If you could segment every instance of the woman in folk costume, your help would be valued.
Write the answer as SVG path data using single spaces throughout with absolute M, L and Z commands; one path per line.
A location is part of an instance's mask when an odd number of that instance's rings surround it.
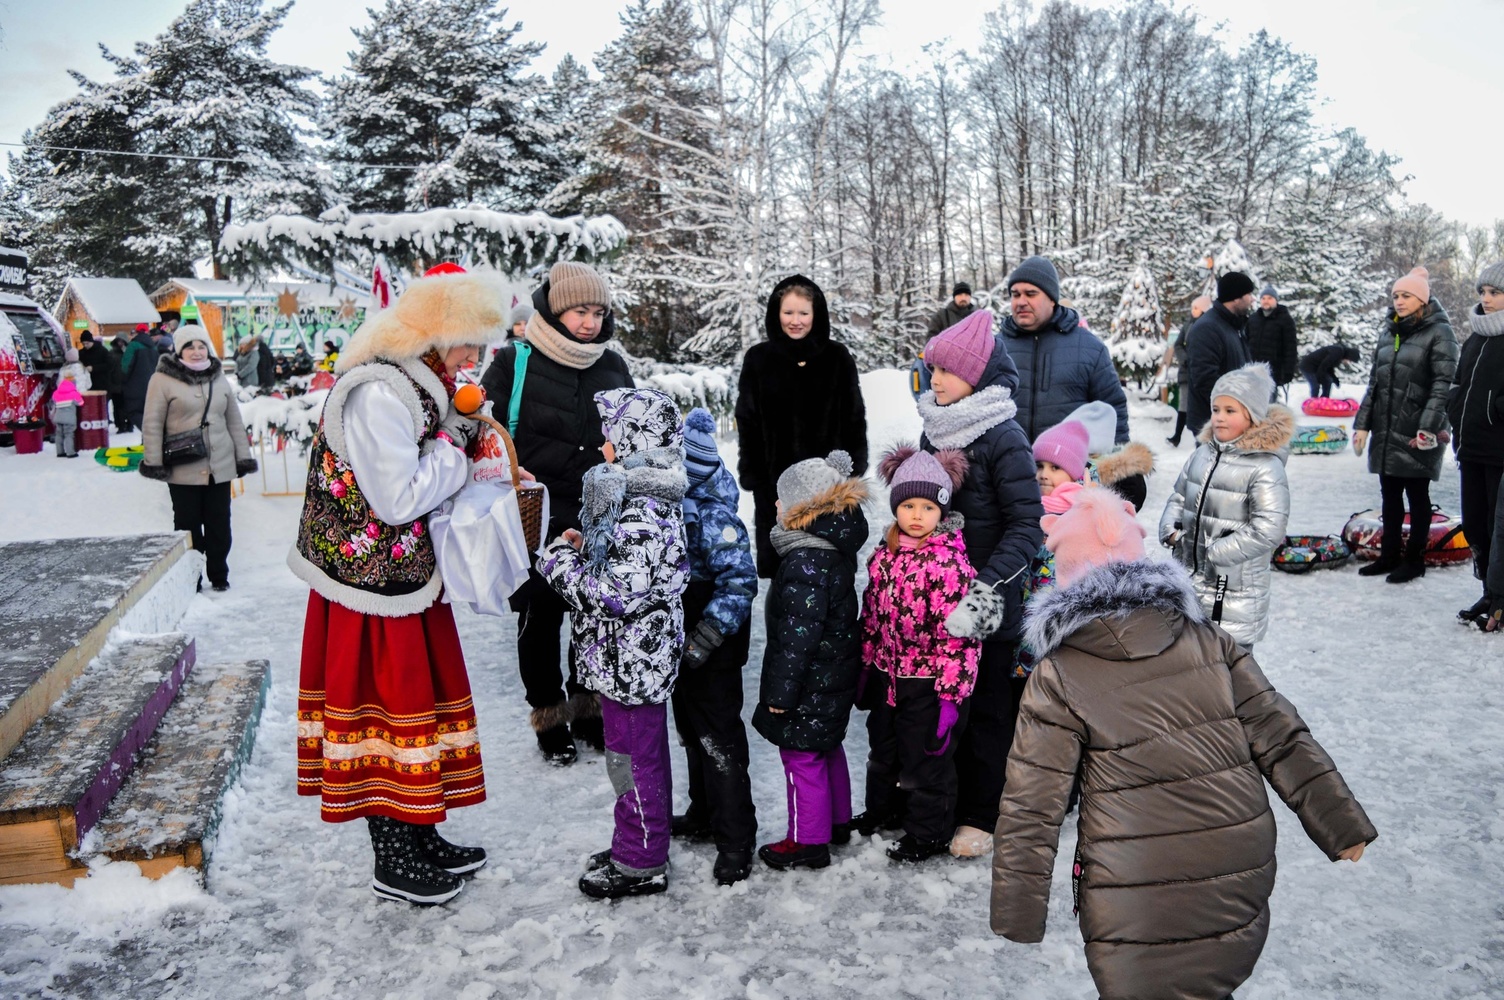
M 450 267 L 412 283 L 393 307 L 369 317 L 342 352 L 312 450 L 305 502 L 290 567 L 311 586 L 303 641 L 298 713 L 298 792 L 322 797 L 322 817 L 330 823 L 366 818 L 376 857 L 373 889 L 378 895 L 425 905 L 449 900 L 464 887 L 460 876 L 485 864 L 484 850 L 450 845 L 435 829 L 451 809 L 485 800 L 481 757 L 466 667 L 450 605 L 439 600 L 442 587 L 427 517 L 466 482 L 469 464 L 463 449 L 475 432 L 474 422 L 457 414 L 451 403 L 457 370 L 476 361 L 482 346 L 504 334 L 506 316 L 494 282 Z

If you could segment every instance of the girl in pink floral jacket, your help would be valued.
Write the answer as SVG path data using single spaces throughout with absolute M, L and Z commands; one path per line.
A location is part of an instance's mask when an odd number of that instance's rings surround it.
M 967 557 L 960 514 L 951 514 L 952 493 L 965 478 L 966 460 L 962 451 L 925 452 L 903 445 L 883 456 L 878 472 L 890 486 L 890 503 L 896 519 L 868 564 L 869 583 L 863 605 L 865 685 L 861 707 L 870 708 L 865 822 L 853 821 L 859 829 L 901 825 L 905 835 L 887 853 L 894 861 L 917 862 L 947 852 L 951 838 L 957 786 L 952 735 L 966 715 L 967 700 L 976 682 L 981 647 L 979 641 L 954 637 L 944 628 L 945 619 L 960 603 L 976 574 Z M 906 805 L 901 801 L 900 787 L 908 792 Z

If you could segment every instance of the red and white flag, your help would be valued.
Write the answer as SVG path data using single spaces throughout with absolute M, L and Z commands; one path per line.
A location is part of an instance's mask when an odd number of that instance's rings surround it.
M 371 284 L 371 299 L 369 309 L 373 311 L 379 311 L 389 307 L 391 303 L 392 293 L 388 276 L 389 268 L 382 255 L 377 255 L 374 262 Z

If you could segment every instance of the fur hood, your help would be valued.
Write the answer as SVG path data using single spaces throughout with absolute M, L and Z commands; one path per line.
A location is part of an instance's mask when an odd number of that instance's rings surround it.
M 1151 636 L 1121 628 L 1133 611 L 1149 610 L 1199 623 L 1206 621 L 1188 573 L 1178 562 L 1141 560 L 1133 562 L 1112 562 L 1093 569 L 1072 584 L 1037 593 L 1025 614 L 1025 640 L 1040 658 L 1049 654 L 1081 631 L 1093 625 L 1104 631 L 1102 636 L 1090 636 L 1089 651 L 1114 659 L 1132 659 L 1161 652 L 1169 643 L 1156 643 Z
M 210 383 L 222 373 L 222 362 L 211 353 L 209 367 L 202 371 L 196 371 L 187 367 L 176 354 L 163 354 L 159 357 L 156 371 L 190 385 Z
M 658 456 L 662 461 L 626 468 L 617 464 L 602 463 L 591 468 L 584 476 L 581 515 L 584 540 L 583 550 L 589 564 L 597 566 L 604 564 L 613 534 L 628 496 L 644 496 L 668 503 L 681 504 L 689 486 L 683 465 L 673 460 L 672 455 L 661 449 L 657 452 L 644 453 L 638 457 Z
M 786 530 L 807 531 L 818 518 L 826 515 L 844 513 L 860 507 L 869 500 L 870 492 L 865 482 L 857 478 L 847 479 L 801 503 L 786 510 L 781 520 Z
M 443 351 L 458 345 L 484 345 L 503 337 L 507 329 L 508 310 L 503 306 L 503 290 L 498 278 L 491 272 L 437 274 L 418 279 L 408 286 L 392 307 L 370 315 L 339 354 L 334 373 L 341 374 L 378 358 L 398 360 L 418 358 L 431 348 Z
M 1155 468 L 1153 453 L 1144 444 L 1130 441 L 1117 451 L 1103 455 L 1093 460 L 1101 484 L 1108 486 L 1135 475 L 1150 476 Z
M 1240 437 L 1231 442 L 1222 443 L 1214 440 L 1210 422 L 1198 433 L 1197 440 L 1223 450 L 1233 450 L 1249 453 L 1257 452 L 1280 453 L 1288 447 L 1295 433 L 1295 419 L 1292 411 L 1281 404 L 1271 404 L 1266 420 L 1252 426 Z

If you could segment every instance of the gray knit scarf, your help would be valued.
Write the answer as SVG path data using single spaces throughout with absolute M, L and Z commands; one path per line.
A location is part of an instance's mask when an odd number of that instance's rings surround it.
M 1483 313 L 1480 305 L 1475 305 L 1471 311 L 1468 319 L 1471 332 L 1482 337 L 1490 338 L 1504 334 L 1504 310 L 1492 313 Z
M 937 404 L 933 390 L 927 391 L 918 398 L 918 409 L 922 419 L 924 432 L 930 443 L 938 448 L 964 448 L 992 428 L 1014 417 L 1018 411 L 1009 389 L 1002 386 L 989 386 L 951 404 L 943 406 Z
M 810 548 L 832 550 L 838 548 L 831 542 L 804 531 L 788 529 L 776 523 L 770 531 L 770 542 L 780 556 L 799 548 Z
M 599 359 L 606 349 L 606 342 L 581 343 L 566 336 L 552 327 L 540 313 L 535 312 L 529 320 L 525 329 L 525 339 L 550 359 L 564 366 L 578 370 L 588 369 Z

